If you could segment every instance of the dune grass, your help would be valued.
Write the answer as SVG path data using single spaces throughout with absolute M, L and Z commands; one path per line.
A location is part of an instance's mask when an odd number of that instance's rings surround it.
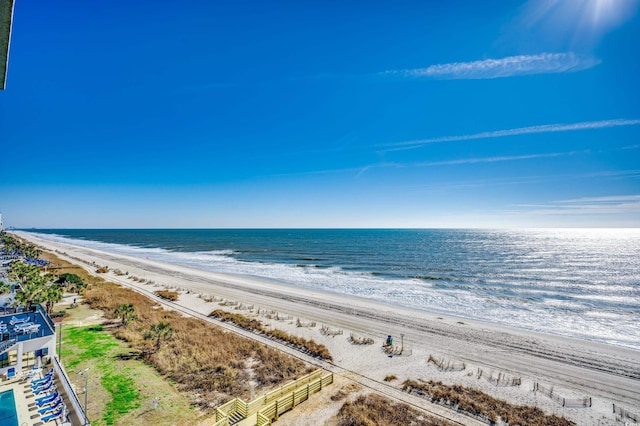
M 123 340 L 139 352 L 140 356 L 176 383 L 184 391 L 196 391 L 201 395 L 200 404 L 207 409 L 236 396 L 247 398 L 250 392 L 248 381 L 255 380 L 257 390 L 268 388 L 304 374 L 311 369 L 298 360 L 266 346 L 225 331 L 201 320 L 184 317 L 178 313 L 161 309 L 156 303 L 134 291 L 109 283 L 89 287 L 85 292 L 85 299 L 92 307 L 102 310 L 107 318 L 115 320 L 114 310 L 122 303 L 132 304 L 138 317 L 126 325 L 113 328 L 114 335 Z M 156 351 L 153 343 L 143 338 L 151 325 L 159 322 L 167 322 L 173 330 L 173 336 Z
M 402 403 L 396 403 L 389 399 L 375 394 L 369 394 L 360 396 L 353 401 L 347 401 L 340 409 L 337 415 L 337 426 L 394 426 L 398 425 L 443 426 L 447 426 L 451 423 L 432 417 L 430 417 Z
M 331 361 L 332 357 L 329 351 L 325 346 L 314 341 L 313 339 L 307 340 L 301 337 L 290 335 L 284 331 L 277 329 L 268 329 L 261 321 L 249 318 L 240 314 L 227 312 L 223 310 L 217 309 L 212 312 L 210 316 L 226 322 L 230 322 L 244 329 L 269 336 L 269 337 L 283 341 L 291 344 L 297 348 L 313 356 L 321 358 L 325 360 Z
M 483 392 L 460 385 L 446 385 L 441 382 L 406 380 L 403 384 L 403 390 L 409 392 L 418 394 L 427 397 L 432 401 L 444 404 L 473 415 L 483 417 L 491 422 L 495 422 L 499 419 L 511 425 L 561 426 L 570 426 L 575 424 L 562 417 L 547 414 L 537 407 L 519 406 L 495 398 Z
M 178 293 L 174 291 L 164 290 L 159 290 L 154 292 L 154 294 L 166 300 L 173 301 L 177 301 L 179 297 Z

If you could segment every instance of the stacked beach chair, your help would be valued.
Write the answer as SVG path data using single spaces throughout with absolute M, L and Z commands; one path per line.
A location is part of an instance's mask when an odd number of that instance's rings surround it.
M 57 425 L 58 420 L 62 421 L 66 414 L 67 410 L 61 395 L 57 390 L 54 380 L 54 372 L 52 367 L 42 378 L 36 379 L 31 379 L 30 384 L 31 392 L 36 396 L 35 403 L 38 409 L 38 413 L 42 422 L 45 423 L 55 420 Z
M 30 334 L 37 333 L 40 328 L 40 324 L 30 322 L 28 316 L 23 316 L 19 317 L 13 316 L 9 322 L 9 326 L 10 324 L 13 328 L 13 332 L 16 334 Z M 7 329 L 6 323 L 0 326 L 0 333 L 2 330 L 2 326 L 4 325 L 5 333 Z

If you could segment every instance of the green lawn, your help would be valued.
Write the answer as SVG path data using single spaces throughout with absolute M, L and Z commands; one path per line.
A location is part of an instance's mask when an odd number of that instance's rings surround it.
M 189 400 L 158 374 L 156 370 L 131 355 L 130 348 L 123 342 L 116 339 L 99 324 L 81 327 L 63 326 L 63 335 L 61 361 L 77 390 L 80 401 L 84 405 L 84 377 L 77 373 L 88 368 L 88 415 L 93 425 L 124 425 L 141 424 L 168 425 L 192 425 L 197 422 L 198 412 L 192 408 Z M 154 410 L 152 402 L 156 396 L 159 400 L 158 408 Z

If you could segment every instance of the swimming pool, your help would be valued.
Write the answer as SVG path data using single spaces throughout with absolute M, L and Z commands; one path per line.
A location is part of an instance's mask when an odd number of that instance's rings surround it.
M 11 390 L 0 393 L 0 424 L 4 426 L 18 426 L 18 421 L 13 390 Z

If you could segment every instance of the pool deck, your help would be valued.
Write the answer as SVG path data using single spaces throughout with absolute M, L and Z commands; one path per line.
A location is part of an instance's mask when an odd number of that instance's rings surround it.
M 25 425 L 32 426 L 41 426 L 47 424 L 53 425 L 56 424 L 62 424 L 58 421 L 57 423 L 53 421 L 44 424 L 40 419 L 40 415 L 37 413 L 38 408 L 35 404 L 35 395 L 32 393 L 30 385 L 30 380 L 25 380 L 24 375 L 19 375 L 15 378 L 7 381 L 0 382 L 0 392 L 8 391 L 12 389 L 14 392 L 14 396 L 17 415 L 18 413 L 18 424 L 21 426 Z M 34 378 L 41 377 L 41 373 L 40 375 Z

